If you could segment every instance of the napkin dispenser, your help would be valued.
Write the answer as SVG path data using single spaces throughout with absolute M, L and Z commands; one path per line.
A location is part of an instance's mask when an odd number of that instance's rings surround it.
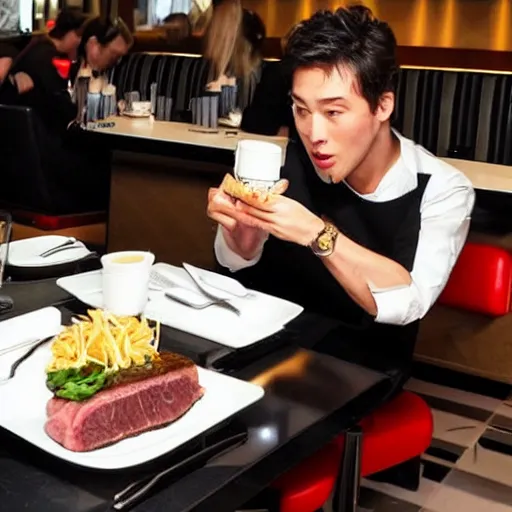
M 201 126 L 205 128 L 214 129 L 218 128 L 219 111 L 220 93 L 216 92 L 205 92 L 202 96 L 198 97 L 192 98 L 190 102 L 190 109 L 192 113 L 192 123 Z

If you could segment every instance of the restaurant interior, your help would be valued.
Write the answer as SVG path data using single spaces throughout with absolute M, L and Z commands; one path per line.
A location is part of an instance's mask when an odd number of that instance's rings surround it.
M 512 512 L 512 0 L 240 0 L 241 24 L 247 21 L 254 37 L 254 68 L 246 77 L 217 83 L 209 63 L 232 27 L 228 25 L 212 43 L 209 31 L 225 0 L 0 0 L 0 271 L 0 510 L 8 512 L 97 512 L 111 510 L 195 512 Z M 411 372 L 401 391 L 387 402 L 387 373 L 315 351 L 313 346 L 340 330 L 340 323 L 285 299 L 264 294 L 223 275 L 216 257 L 217 223 L 207 215 L 208 193 L 242 162 L 241 148 L 275 148 L 282 165 L 295 128 L 291 105 L 279 119 L 276 103 L 262 101 L 270 111 L 260 110 L 262 77 L 277 77 L 292 28 L 319 10 L 333 10 L 355 4 L 366 5 L 395 32 L 399 70 L 391 127 L 463 174 L 476 193 L 467 240 L 438 299 L 419 323 Z M 111 376 L 139 358 L 167 388 L 157 395 L 148 387 L 135 401 L 117 393 L 145 381 L 129 375 L 120 385 Z M 85 385 L 80 379 L 60 385 L 55 374 L 68 370 L 63 361 L 72 357 L 92 361 Z M 182 410 L 176 404 L 163 429 L 151 420 L 160 403 L 187 402 L 182 389 L 192 397 Z M 180 391 L 151 361 L 160 348 L 171 358 L 172 373 Z M 49 44 L 53 50 L 47 60 L 63 89 L 47 95 L 44 65 Z M 66 28 L 77 37 L 73 52 L 62 50 L 71 39 L 56 33 L 62 12 L 71 12 Z M 87 71 L 95 43 L 107 58 L 102 74 Z M 95 32 L 84 45 L 90 19 L 109 26 L 104 33 Z M 74 107 L 62 131 L 57 125 L 71 102 Z M 47 45 L 39 60 L 30 56 L 38 44 Z M 146 280 L 142 291 L 133 284 L 139 273 Z M 263 94 L 278 96 L 282 91 L 267 88 Z M 97 350 L 93 345 L 102 335 L 106 341 Z M 148 423 L 137 427 L 136 414 Z

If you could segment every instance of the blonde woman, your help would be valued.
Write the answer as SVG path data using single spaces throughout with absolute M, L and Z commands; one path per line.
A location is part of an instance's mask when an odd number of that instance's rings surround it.
M 205 41 L 204 57 L 210 62 L 210 74 L 207 89 L 214 91 L 220 91 L 223 85 L 239 85 L 239 103 L 242 108 L 249 104 L 256 86 L 259 80 L 260 70 L 262 59 L 261 52 L 266 32 L 264 24 L 261 19 L 256 13 L 243 9 L 239 0 L 223 0 L 215 8 L 209 25 L 206 32 Z

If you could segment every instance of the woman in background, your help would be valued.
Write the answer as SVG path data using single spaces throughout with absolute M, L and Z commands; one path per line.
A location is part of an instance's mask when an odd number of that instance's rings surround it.
M 172 45 L 177 44 L 188 38 L 192 35 L 192 27 L 188 16 L 184 13 L 170 13 L 163 21 L 162 28 L 165 30 L 167 42 Z
M 207 88 L 213 91 L 219 91 L 223 85 L 232 85 L 239 84 L 239 105 L 243 108 L 250 103 L 255 87 L 259 80 L 262 57 L 261 51 L 266 34 L 265 25 L 259 16 L 255 13 L 242 8 L 240 0 L 222 0 L 215 8 L 209 25 L 206 32 L 203 56 L 210 62 L 210 79 Z

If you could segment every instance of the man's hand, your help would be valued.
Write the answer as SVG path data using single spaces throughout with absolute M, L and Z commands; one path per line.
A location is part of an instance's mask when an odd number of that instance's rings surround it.
M 208 202 L 207 213 L 210 218 L 222 226 L 224 239 L 231 250 L 246 260 L 251 260 L 258 254 L 267 238 L 268 234 L 256 227 L 252 227 L 242 222 L 237 222 L 236 217 L 241 207 L 241 203 L 227 195 L 221 189 L 215 188 L 211 188 L 208 194 Z
M 284 196 L 275 196 L 272 200 L 257 208 L 243 203 L 238 203 L 233 216 L 236 221 L 271 234 L 276 237 L 282 240 L 295 243 L 299 245 L 306 246 L 310 245 L 324 227 L 324 223 L 321 218 L 317 216 L 297 201 Z
M 13 77 L 16 86 L 18 90 L 19 94 L 23 94 L 33 89 L 34 85 L 32 78 L 27 74 L 23 72 L 17 72 Z

